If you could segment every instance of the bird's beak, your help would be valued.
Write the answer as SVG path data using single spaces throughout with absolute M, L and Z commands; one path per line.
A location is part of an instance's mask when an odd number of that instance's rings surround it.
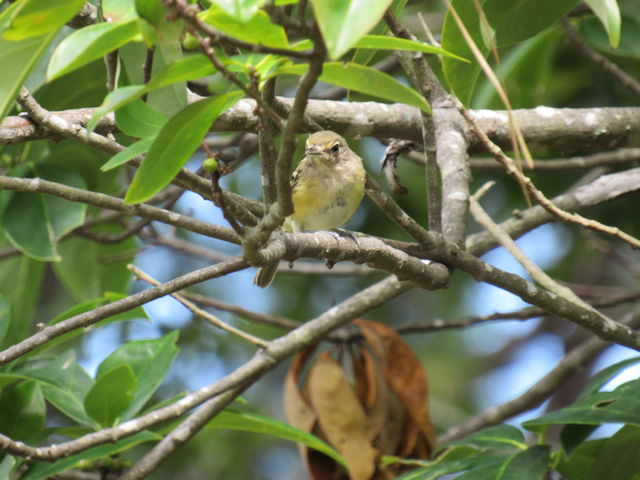
M 320 147 L 316 146 L 306 146 L 305 149 L 305 154 L 308 155 L 318 155 L 322 153 L 322 149 Z

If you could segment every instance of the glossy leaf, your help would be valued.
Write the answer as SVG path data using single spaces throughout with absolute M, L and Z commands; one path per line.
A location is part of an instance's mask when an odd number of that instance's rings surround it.
M 640 363 L 640 356 L 629 358 L 608 366 L 600 371 L 591 378 L 581 393 L 579 398 L 584 398 L 599 391 L 605 384 L 624 369 L 627 367 Z
M 554 98 L 557 86 L 552 79 L 555 73 L 554 66 L 559 49 L 565 41 L 564 33 L 557 29 L 550 29 L 513 47 L 501 58 L 500 71 L 501 78 L 509 95 L 509 99 L 513 108 L 532 108 L 541 104 L 544 99 Z M 472 104 L 474 109 L 503 109 L 504 105 L 491 81 L 485 76 L 480 79 Z
M 139 138 L 154 137 L 158 132 L 167 120 L 167 117 L 153 109 L 149 105 L 138 99 L 128 104 L 116 111 L 115 115 L 116 123 L 121 131 L 133 137 Z
M 128 321 L 140 319 L 149 319 L 142 307 L 137 308 L 118 314 L 108 317 L 88 327 L 81 329 L 75 329 L 48 341 L 48 342 L 25 355 L 28 356 L 35 356 L 45 351 L 57 348 L 62 344 L 88 332 L 117 321 Z M 107 292 L 104 296 L 77 304 L 63 311 L 46 324 L 50 326 L 72 317 L 89 311 L 112 302 L 126 297 L 128 295 L 111 292 Z
M 0 416 L 0 432 L 14 440 L 29 441 L 39 432 L 44 428 L 46 408 L 43 395 L 38 383 L 31 381 L 26 381 L 12 387 L 0 390 L 0 411 L 3 413 Z
M 11 22 L 11 26 L 3 32 L 3 37 L 8 40 L 13 41 L 19 41 L 24 39 L 43 35 L 60 28 L 78 12 L 85 2 L 82 0 L 57 0 L 52 2 L 51 0 L 31 0 L 19 2 L 16 13 Z
M 157 38 L 153 58 L 152 79 L 156 73 L 181 60 L 184 58 L 181 41 L 184 26 L 182 20 L 170 21 L 163 16 L 161 20 L 156 26 L 155 30 Z M 185 82 L 173 82 L 165 87 L 157 89 L 150 90 L 146 101 L 151 108 L 170 118 L 187 105 L 187 88 Z
M 60 257 L 57 252 L 50 223 L 49 215 L 42 195 L 25 192 L 13 192 L 2 216 L 1 222 L 7 237 L 16 248 L 29 257 L 41 261 L 59 261 Z
M 283 27 L 272 23 L 268 15 L 259 9 L 248 21 L 244 22 L 238 20 L 227 13 L 217 6 L 213 6 L 199 14 L 200 18 L 214 27 L 221 32 L 232 37 L 246 42 L 264 45 L 274 47 L 286 47 L 288 43 L 287 37 Z
M 354 48 L 381 50 L 394 50 L 415 51 L 430 54 L 448 56 L 457 60 L 469 62 L 470 61 L 447 51 L 441 47 L 437 47 L 427 43 L 389 36 L 377 35 L 365 35 L 354 44 Z
M 419 468 L 407 474 L 401 476 L 398 480 L 434 480 L 445 474 L 464 471 L 464 473 L 454 478 L 465 480 L 541 480 L 547 471 L 550 458 L 549 446 L 535 446 L 525 450 L 507 454 L 479 455 L 439 462 L 435 461 L 425 468 Z
M 611 48 L 617 48 L 620 42 L 621 28 L 621 17 L 620 10 L 618 6 L 617 0 L 584 0 L 594 12 L 607 32 Z
M 44 268 L 46 264 L 32 259 L 23 255 L 6 259 L 0 263 L 0 291 L 5 297 L 10 307 L 11 316 L 9 326 L 0 345 L 3 349 L 25 338 L 31 333 L 33 314 L 39 299 L 43 278 Z M 0 235 L 0 248 L 10 247 L 10 243 L 4 235 Z M 10 194 L 5 192 L 1 195 Z
M 134 417 L 154 393 L 162 382 L 178 353 L 176 343 L 179 333 L 175 331 L 157 339 L 128 342 L 121 346 L 104 360 L 98 368 L 98 375 L 100 379 L 104 372 L 110 372 L 121 366 L 130 367 L 137 386 L 129 404 L 121 413 L 121 419 L 125 420 Z
M 126 266 L 131 260 L 136 249 L 135 239 L 131 236 L 119 243 L 105 243 L 101 244 L 76 236 L 71 236 L 64 239 L 58 246 L 62 260 L 54 265 L 55 273 L 72 295 L 79 301 L 86 301 L 101 297 L 107 292 L 127 292 L 131 281 L 131 275 Z M 111 234 L 116 234 L 122 231 L 123 227 L 119 225 L 107 224 L 96 228 L 93 231 Z
M 391 4 L 393 0 L 312 0 L 312 6 L 329 54 L 330 59 L 336 60 L 353 47 L 360 38 L 371 30 L 382 18 L 385 11 Z
M 332 62 L 324 64 L 320 80 L 329 83 L 345 88 L 363 93 L 393 102 L 403 103 L 417 107 L 427 112 L 431 111 L 430 107 L 425 99 L 415 90 L 402 84 L 390 75 L 372 68 L 352 63 Z M 280 67 L 275 74 L 288 74 L 303 75 L 309 67 L 305 64 Z
M 148 431 L 143 431 L 120 440 L 114 443 L 109 443 L 91 448 L 78 454 L 51 463 L 47 462 L 39 462 L 34 464 L 26 473 L 21 476 L 21 480 L 42 480 L 48 478 L 55 477 L 58 473 L 73 469 L 84 463 L 89 462 L 114 455 L 132 448 L 143 443 L 160 441 L 163 437 Z
M 134 143 L 115 155 L 101 167 L 101 170 L 105 172 L 116 168 L 124 164 L 130 160 L 140 155 L 147 153 L 152 144 L 155 140 L 155 137 L 147 137 Z
M 93 380 L 76 361 L 72 352 L 50 356 L 42 356 L 26 359 L 11 370 L 11 374 L 21 378 L 31 379 L 39 382 L 46 399 L 64 414 L 76 421 L 89 426 L 95 426 L 95 422 L 86 414 L 83 404 L 84 397 L 93 384 Z
M 598 480 L 602 479 L 621 480 L 637 480 L 640 469 L 640 458 L 637 454 L 640 443 L 640 428 L 627 425 L 618 430 L 612 437 L 599 439 L 583 443 L 568 458 L 562 457 L 556 469 L 568 480 Z
M 133 40 L 139 33 L 136 19 L 132 19 L 121 22 L 101 23 L 85 27 L 76 31 L 64 39 L 54 52 L 48 67 L 47 74 L 48 79 L 52 80 L 93 61 L 115 50 L 126 43 Z
M 488 21 L 495 34 L 495 42 L 498 47 L 506 46 L 529 38 L 541 32 L 558 21 L 572 8 L 577 4 L 579 0 L 484 0 L 483 9 Z
M 213 122 L 219 115 L 238 101 L 243 95 L 239 92 L 231 92 L 221 96 L 204 99 L 190 105 L 185 108 L 167 122 L 159 133 L 135 176 L 125 197 L 126 203 L 138 203 L 146 200 L 170 183 L 175 176 L 195 151 Z
M 135 8 L 138 15 L 153 25 L 160 23 L 162 19 L 166 14 L 166 10 L 162 4 L 162 0 L 135 0 Z
M 46 195 L 42 195 L 43 200 L 48 214 L 52 236 L 55 241 L 84 223 L 87 207 L 87 205 L 79 202 L 73 202 L 57 197 Z M 45 164 L 40 166 L 36 170 L 39 177 L 49 181 L 71 186 L 80 189 L 86 189 L 86 184 L 83 178 L 77 173 L 71 170 Z
M 359 49 L 354 52 L 351 62 L 352 62 L 364 65 L 368 65 L 377 52 L 367 49 Z M 407 3 L 407 0 L 393 0 L 389 8 L 396 16 L 401 17 L 403 11 Z M 381 21 L 369 32 L 373 35 L 385 35 L 390 31 L 385 21 Z
M 591 47 L 611 55 L 622 57 L 627 57 L 636 60 L 640 57 L 640 45 L 635 34 L 640 28 L 640 15 L 627 15 L 622 17 L 620 42 L 617 48 L 611 48 L 609 37 L 598 19 L 594 17 L 582 19 L 579 26 L 579 30 L 581 35 Z
M 342 465 L 346 465 L 345 461 L 340 454 L 325 442 L 316 436 L 277 420 L 254 413 L 230 409 L 228 409 L 219 413 L 207 426 L 208 428 L 219 429 L 226 429 L 265 434 L 306 445 L 311 448 L 323 453 Z
M 481 71 L 480 67 L 457 25 L 453 15 L 449 9 L 446 14 L 442 29 L 442 48 L 458 56 L 469 59 L 471 63 L 460 62 L 450 57 L 443 57 L 442 62 L 443 72 L 450 87 L 455 94 L 465 105 L 469 104 L 473 90 Z M 466 0 L 452 0 L 450 8 L 455 8 L 472 39 L 485 56 L 489 48 L 485 46 L 480 28 L 479 17 L 473 2 Z
M 149 92 L 155 89 L 167 86 L 177 82 L 184 82 L 206 76 L 214 72 L 214 69 L 210 62 L 204 55 L 196 54 L 178 60 L 168 65 L 163 69 L 154 74 L 149 82 L 145 85 L 132 85 L 118 88 L 108 94 L 102 105 L 92 116 L 87 126 L 89 129 L 93 129 L 99 120 L 111 111 L 116 110 L 139 98 L 144 94 Z
M 130 365 L 122 364 L 105 371 L 99 372 L 96 381 L 88 392 L 84 400 L 84 406 L 88 415 L 102 426 L 107 427 L 115 425 L 120 419 L 122 414 L 132 402 L 137 386 L 137 381 Z
M 522 425 L 527 429 L 534 430 L 553 424 L 579 424 L 594 425 L 604 423 L 624 423 L 640 425 L 640 413 L 637 407 L 637 400 L 640 396 L 640 379 L 622 385 L 612 392 L 598 392 L 583 398 L 571 405 L 560 410 L 548 413 L 537 418 L 526 422 Z
M 515 454 L 504 457 L 503 461 L 497 464 L 481 466 L 466 472 L 456 478 L 459 480 L 511 480 L 515 479 L 522 480 L 542 480 L 545 476 L 549 467 L 550 459 L 550 451 L 549 446 L 537 445 Z
M 12 106 L 17 95 L 25 80 L 57 33 L 54 31 L 37 37 L 32 37 L 18 41 L 11 41 L 4 39 L 0 34 L 0 65 L 2 65 L 2 69 L 0 69 L 0 119 L 4 118 Z M 3 14 L 9 10 L 8 8 Z
M 518 448 L 522 450 L 526 449 L 526 444 L 523 432 L 516 427 L 506 424 L 484 429 L 473 433 L 462 439 L 448 443 L 442 447 L 447 448 L 453 446 L 468 446 L 480 450 L 489 450 Z
M 222 9 L 229 15 L 240 22 L 248 22 L 265 2 L 267 0 L 213 0 L 213 3 L 220 7 Z

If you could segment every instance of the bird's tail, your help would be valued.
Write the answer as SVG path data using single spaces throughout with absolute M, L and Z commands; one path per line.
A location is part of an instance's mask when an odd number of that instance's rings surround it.
M 258 269 L 256 275 L 255 275 L 252 283 L 262 288 L 268 287 L 272 282 L 276 275 L 279 264 L 277 260 L 276 262 L 268 264 Z

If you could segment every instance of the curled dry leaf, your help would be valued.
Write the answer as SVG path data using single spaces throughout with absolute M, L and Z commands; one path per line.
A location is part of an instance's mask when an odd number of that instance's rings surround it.
M 317 358 L 310 370 L 307 386 L 309 390 L 310 401 L 317 416 L 319 425 L 324 438 L 342 454 L 350 468 L 350 477 L 354 480 L 368 480 L 374 474 L 377 452 L 372 446 L 366 434 L 367 420 L 364 410 L 343 371 L 340 366 L 327 352 L 323 352 Z
M 435 437 L 427 406 L 427 384 L 425 374 L 417 357 L 406 343 L 391 329 L 379 323 L 359 320 L 354 322 L 363 337 L 348 346 L 334 347 L 331 354 L 326 350 L 313 357 L 316 347 L 311 347 L 296 356 L 285 383 L 285 410 L 290 424 L 321 437 L 341 453 L 349 467 L 349 473 L 333 460 L 317 451 L 301 446 L 300 451 L 313 480 L 378 480 L 394 478 L 399 472 L 390 467 L 382 470 L 377 466 L 379 455 L 392 455 L 410 458 L 428 458 L 435 447 Z M 308 363 L 307 375 L 302 374 Z
M 428 458 L 435 447 L 435 433 L 431 423 L 427 404 L 428 396 L 428 390 L 426 376 L 419 359 L 404 340 L 392 329 L 384 324 L 357 319 L 354 323 L 360 327 L 361 333 L 381 360 L 383 375 L 404 406 L 408 415 L 405 424 L 403 444 L 397 455 L 402 457 L 423 458 Z

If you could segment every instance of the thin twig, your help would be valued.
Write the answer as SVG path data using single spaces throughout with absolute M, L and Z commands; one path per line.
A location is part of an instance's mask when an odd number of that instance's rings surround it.
M 580 36 L 567 18 L 562 18 L 561 24 L 567 35 L 567 38 L 572 45 L 576 47 L 581 54 L 592 62 L 603 71 L 635 94 L 640 96 L 640 82 L 628 74 L 614 63 L 588 46 Z
M 206 311 L 201 309 L 178 293 L 169 294 L 178 301 L 194 314 L 200 317 L 216 327 L 224 331 L 232 334 L 248 342 L 261 348 L 267 348 L 268 342 L 225 323 L 215 316 Z M 132 273 L 140 279 L 155 286 L 163 285 L 134 265 L 131 264 L 127 266 Z
M 451 428 L 439 438 L 439 443 L 444 443 L 462 438 L 473 432 L 502 422 L 518 414 L 534 408 L 550 396 L 570 378 L 575 374 L 576 370 L 581 369 L 610 344 L 597 338 L 591 338 L 576 347 L 563 357 L 557 365 L 546 375 L 520 396 L 505 403 L 491 408 L 462 424 Z M 630 327 L 636 327 L 640 321 L 640 316 L 637 312 L 627 316 L 623 322 Z
M 591 309 L 593 308 L 585 302 L 572 291 L 556 282 L 531 260 L 528 257 L 517 245 L 515 241 L 503 230 L 498 226 L 484 210 L 479 203 L 480 197 L 496 182 L 488 182 L 475 194 L 470 197 L 470 210 L 476 221 L 495 238 L 498 243 L 514 257 L 531 277 L 535 281 L 548 290 L 575 304 L 579 305 L 584 308 Z
M 44 328 L 30 337 L 9 347 L 0 353 L 0 364 L 5 364 L 25 354 L 63 334 L 76 329 L 89 326 L 109 317 L 132 309 L 156 299 L 201 282 L 247 268 L 248 264 L 242 258 L 236 258 L 231 261 L 203 268 L 176 278 L 170 281 L 86 312 L 72 317 Z
M 290 330 L 299 327 L 300 323 L 285 317 L 271 315 L 254 312 L 238 306 L 223 302 L 201 295 L 188 292 L 181 292 L 182 296 L 195 302 L 204 305 L 220 310 L 230 312 L 248 320 L 253 322 Z
M 586 218 L 576 213 L 570 213 L 558 207 L 539 190 L 535 186 L 529 177 L 525 175 L 517 167 L 514 161 L 503 152 L 502 149 L 489 139 L 485 132 L 480 128 L 476 120 L 462 104 L 456 98 L 455 102 L 458 109 L 487 150 L 501 163 L 509 175 L 511 175 L 519 184 L 523 185 L 536 202 L 555 216 L 561 220 L 581 226 L 585 228 L 609 235 L 613 236 L 627 243 L 633 248 L 637 249 L 640 248 L 640 241 L 632 236 L 622 231 L 618 228 L 609 226 L 595 220 Z
M 199 18 L 198 15 L 200 8 L 196 5 L 189 4 L 186 0 L 170 0 L 168 3 L 180 17 L 184 19 L 198 31 L 210 38 L 215 43 L 245 49 L 251 52 L 260 53 L 264 53 L 287 56 L 288 57 L 308 60 L 313 54 L 308 51 L 299 51 L 282 48 L 270 47 L 259 44 L 249 43 L 223 34 Z

